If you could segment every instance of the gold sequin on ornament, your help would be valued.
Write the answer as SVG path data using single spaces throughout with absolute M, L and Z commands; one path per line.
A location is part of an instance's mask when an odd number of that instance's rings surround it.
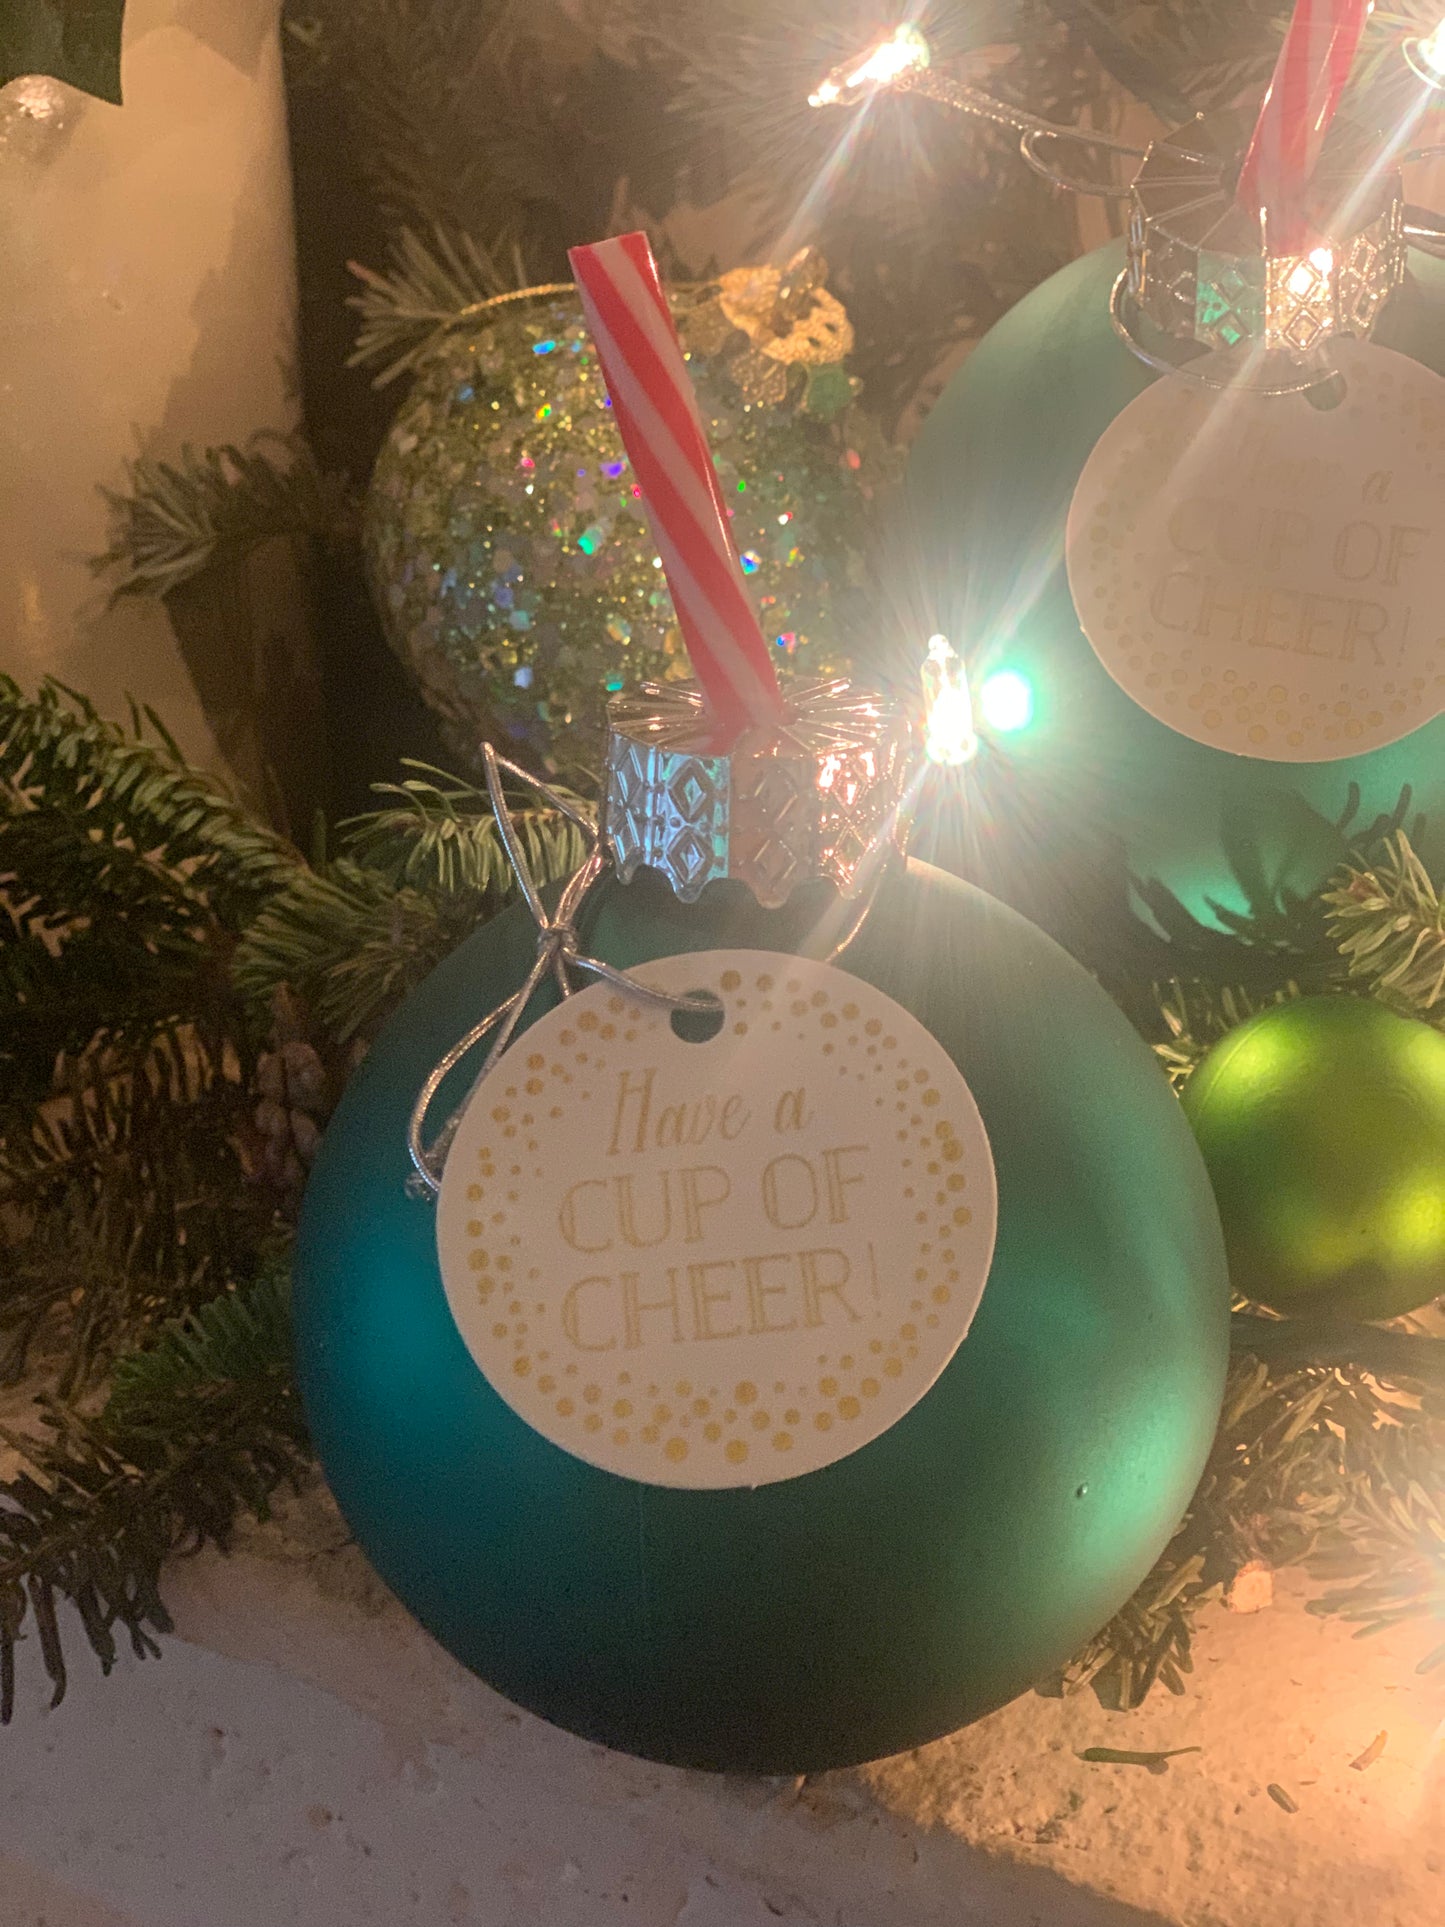
M 686 339 L 701 353 L 728 355 L 728 371 L 737 388 L 752 405 L 778 405 L 785 399 L 792 369 L 840 369 L 854 345 L 854 332 L 843 305 L 825 289 L 827 263 L 815 250 L 804 249 L 783 269 L 767 266 L 747 267 L 726 273 L 707 291 L 706 298 L 682 322 Z
M 460 757 L 471 758 L 485 735 L 538 766 L 576 776 L 596 772 L 607 697 L 626 685 L 685 676 L 690 670 L 637 486 L 625 455 L 577 299 L 563 290 L 501 303 L 445 342 L 420 372 L 379 456 L 366 508 L 365 539 L 372 586 L 391 644 L 412 669 Z M 849 670 L 853 638 L 867 631 L 862 594 L 870 496 L 889 468 L 882 442 L 852 403 L 855 388 L 842 363 L 853 339 L 846 313 L 821 284 L 826 265 L 811 253 L 782 268 L 746 269 L 671 293 L 747 583 L 783 679 L 813 680 Z

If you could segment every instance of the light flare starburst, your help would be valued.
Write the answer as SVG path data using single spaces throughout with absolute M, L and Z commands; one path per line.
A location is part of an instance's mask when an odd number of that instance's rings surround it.
M 854 58 L 836 67 L 809 97 L 809 104 L 814 107 L 853 105 L 867 96 L 894 86 L 907 75 L 929 66 L 931 57 L 927 42 L 915 27 L 903 25 L 892 36 L 876 45 L 861 59 Z

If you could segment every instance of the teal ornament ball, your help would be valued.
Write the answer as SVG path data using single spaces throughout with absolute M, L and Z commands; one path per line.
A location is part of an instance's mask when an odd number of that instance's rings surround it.
M 327 1131 L 306 1198 L 294 1273 L 299 1375 L 312 1434 L 341 1509 L 381 1575 L 445 1648 L 513 1701 L 589 1739 L 675 1765 L 761 1773 L 817 1771 L 915 1746 L 990 1711 L 1067 1661 L 1132 1594 L 1168 1540 L 1190 1498 L 1214 1435 L 1226 1367 L 1228 1300 L 1217 1212 L 1190 1132 L 1151 1055 L 1095 983 L 1037 928 L 971 886 L 914 863 L 887 881 L 842 968 L 888 993 L 923 1023 L 965 1075 L 990 1139 L 998 1186 L 997 1239 L 987 1285 L 969 1333 L 930 1390 L 881 1436 L 822 1469 L 755 1488 L 688 1490 L 634 1481 L 586 1464 L 527 1426 L 476 1367 L 448 1310 L 436 1253 L 433 1206 L 407 1193 L 406 1121 L 424 1076 L 461 1033 L 519 984 L 534 953 L 534 925 L 517 907 L 476 933 L 411 996 L 368 1054 Z M 581 918 L 580 947 L 621 967 L 704 948 L 804 952 L 836 904 L 830 885 L 803 885 L 782 910 L 765 911 L 736 883 L 715 883 L 689 908 L 646 871 L 627 886 L 605 883 Z
M 929 416 L 911 455 L 907 479 L 909 517 L 930 617 L 968 658 L 976 697 L 981 695 L 983 752 L 976 784 L 988 790 L 997 860 L 985 872 L 995 888 L 1050 861 L 1063 873 L 1071 837 L 1120 850 L 1132 876 L 1173 893 L 1195 917 L 1215 922 L 1216 906 L 1242 913 L 1252 898 L 1276 901 L 1317 891 L 1356 837 L 1408 800 L 1404 820 L 1429 862 L 1445 859 L 1445 717 L 1437 717 L 1390 745 L 1338 760 L 1287 763 L 1231 754 L 1175 732 L 1133 701 L 1109 675 L 1080 628 L 1065 571 L 1064 532 L 1074 487 L 1102 431 L 1157 377 L 1114 335 L 1109 316 L 1109 293 L 1123 265 L 1123 247 L 1111 246 L 1078 260 L 1034 290 L 993 328 L 951 382 Z M 1445 374 L 1445 265 L 1412 252 L 1410 282 L 1392 298 L 1374 340 Z M 989 722 L 990 692 L 1008 694 L 1001 727 Z
M 1297 1000 L 1262 1011 L 1216 1044 L 1184 1088 L 1183 1101 L 1214 1184 L 1226 1238 L 1232 1284 L 1243 1295 L 1283 1313 L 1386 1319 L 1414 1310 L 1434 1299 L 1445 1285 L 1445 1034 L 1371 1000 L 1340 995 Z

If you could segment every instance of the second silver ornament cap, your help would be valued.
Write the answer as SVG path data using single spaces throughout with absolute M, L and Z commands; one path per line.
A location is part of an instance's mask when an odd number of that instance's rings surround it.
M 603 838 L 625 882 L 643 867 L 661 872 L 682 902 L 695 902 L 709 882 L 726 877 L 745 883 L 764 907 L 780 907 L 800 883 L 813 878 L 832 880 L 846 897 L 864 886 L 873 856 L 901 838 L 911 768 L 910 731 L 906 719 L 884 699 L 839 679 L 792 690 L 782 724 L 749 730 L 724 754 L 710 748 L 710 721 L 696 683 L 645 684 L 615 696 L 608 705 L 609 730 L 602 818 Z

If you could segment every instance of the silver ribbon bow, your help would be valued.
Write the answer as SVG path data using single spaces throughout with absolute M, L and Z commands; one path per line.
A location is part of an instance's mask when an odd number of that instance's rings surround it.
M 672 1010 L 712 1011 L 713 1001 L 691 993 L 676 995 L 646 985 L 602 961 L 580 953 L 574 923 L 589 892 L 610 866 L 599 830 L 571 801 L 484 743 L 483 750 L 486 786 L 501 839 L 520 891 L 538 927 L 536 957 L 520 988 L 469 1030 L 434 1066 L 421 1088 L 409 1119 L 408 1148 L 414 1170 L 407 1187 L 416 1195 L 437 1196 L 450 1146 L 471 1099 L 510 1043 L 532 995 L 550 974 L 564 999 L 573 994 L 572 972 L 611 983 L 644 1002 Z M 582 832 L 589 853 L 564 886 L 554 912 L 549 915 L 533 875 L 502 786 L 503 771 L 521 781 Z M 492 1044 L 462 1103 L 452 1112 L 429 1147 L 424 1141 L 425 1122 L 441 1086 L 452 1070 L 493 1031 Z

